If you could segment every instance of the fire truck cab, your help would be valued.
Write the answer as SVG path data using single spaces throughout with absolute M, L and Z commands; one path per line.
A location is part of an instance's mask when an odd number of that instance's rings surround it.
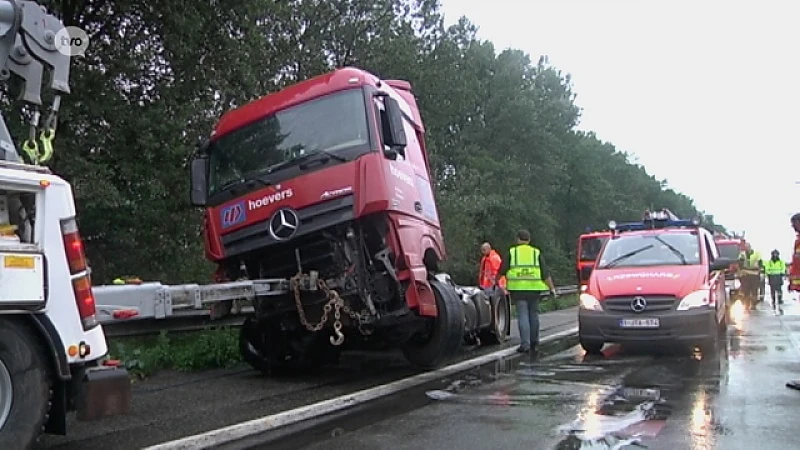
M 587 284 L 581 287 L 579 314 L 579 337 L 582 347 L 589 353 L 599 352 L 605 344 L 613 342 L 625 345 L 641 344 L 663 346 L 687 345 L 705 350 L 716 344 L 718 333 L 726 329 L 727 292 L 725 288 L 724 272 L 733 261 L 720 255 L 712 234 L 700 226 L 700 220 L 680 220 L 667 210 L 653 213 L 645 212 L 644 221 L 620 224 L 611 221 L 609 225 L 612 235 L 603 247 Z
M 612 233 L 609 231 L 596 231 L 585 233 L 579 236 L 576 255 L 576 274 L 578 285 L 585 285 L 588 281 L 590 275 L 593 269 L 598 256 L 603 246 L 608 240 Z
M 729 292 L 729 298 L 733 298 L 737 296 L 741 287 L 741 283 L 738 277 L 739 262 L 738 261 L 740 252 L 744 249 L 744 243 L 743 239 L 718 233 L 715 237 L 715 242 L 718 248 L 720 255 L 734 261 L 725 271 L 725 279 L 726 287 Z

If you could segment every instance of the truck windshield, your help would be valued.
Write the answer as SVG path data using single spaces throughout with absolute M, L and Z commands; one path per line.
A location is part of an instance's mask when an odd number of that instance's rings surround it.
M 261 174 L 291 166 L 288 161 L 315 153 L 335 154 L 342 150 L 363 147 L 365 152 L 369 149 L 368 121 L 362 89 L 351 89 L 331 94 L 281 111 L 225 135 L 210 145 L 210 169 L 209 194 L 213 196 L 217 192 Z M 297 160 L 298 164 L 307 158 Z
M 580 253 L 580 261 L 584 262 L 596 260 L 604 243 L 608 240 L 608 237 L 588 237 L 582 239 L 580 244 L 581 248 Z
M 691 265 L 700 263 L 700 253 L 698 236 L 690 233 L 659 233 L 657 234 L 633 235 L 623 235 L 608 242 L 602 254 L 598 265 L 598 269 L 626 267 L 640 267 L 666 265 Z
M 736 243 L 726 243 L 722 244 L 718 244 L 718 248 L 721 257 L 729 258 L 733 260 L 737 260 L 739 256 L 740 251 L 739 250 L 739 245 Z

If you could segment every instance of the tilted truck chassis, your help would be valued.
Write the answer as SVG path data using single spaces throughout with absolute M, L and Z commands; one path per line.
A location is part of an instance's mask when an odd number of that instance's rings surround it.
M 359 316 L 345 307 L 338 294 L 327 286 L 336 284 L 331 280 L 321 280 L 313 270 L 310 274 L 288 279 L 245 280 L 204 285 L 190 284 L 169 286 L 157 282 L 138 284 L 97 286 L 93 288 L 97 304 L 98 319 L 105 324 L 134 323 L 144 320 L 194 317 L 200 312 L 212 310 L 212 319 L 220 320 L 223 314 L 243 314 L 247 317 L 241 329 L 240 349 L 245 360 L 256 369 L 266 372 L 286 366 L 299 368 L 322 362 L 332 362 L 329 355 L 339 353 L 331 350 L 344 349 L 344 335 L 335 331 L 349 331 L 352 336 L 361 336 L 366 342 L 376 330 L 376 322 L 358 321 Z M 479 288 L 455 285 L 447 274 L 438 274 L 430 280 L 451 319 L 448 323 L 450 328 L 443 333 L 434 326 L 431 335 L 446 342 L 436 344 L 435 349 L 414 360 L 415 355 L 425 351 L 425 344 L 409 347 L 407 357 L 422 367 L 434 367 L 456 352 L 461 343 L 489 345 L 505 342 L 510 334 L 511 313 L 508 298 L 502 291 L 485 291 Z M 330 307 L 330 322 L 328 328 L 319 327 L 317 339 L 328 338 L 321 358 L 281 364 L 255 349 L 249 338 L 255 320 L 253 302 L 270 302 L 279 297 L 294 297 L 295 292 L 302 294 L 323 294 Z M 215 313 L 221 305 L 225 312 L 219 315 Z M 302 304 L 303 315 L 308 305 Z
M 65 435 L 67 412 L 77 411 L 78 420 L 92 420 L 100 417 L 127 412 L 130 404 L 130 382 L 127 372 L 106 358 L 107 345 L 101 325 L 97 322 L 90 274 L 78 228 L 71 185 L 40 164 L 51 157 L 60 96 L 69 93 L 70 57 L 56 50 L 58 32 L 64 28 L 63 24 L 34 1 L 0 0 L 0 82 L 7 82 L 13 74 L 24 82 L 20 97 L 33 111 L 29 134 L 21 147 L 30 164 L 23 163 L 3 117 L 0 121 L 0 449 L 29 449 L 43 432 Z M 40 125 L 41 90 L 45 69 L 50 72 L 49 88 L 56 92 L 46 119 Z

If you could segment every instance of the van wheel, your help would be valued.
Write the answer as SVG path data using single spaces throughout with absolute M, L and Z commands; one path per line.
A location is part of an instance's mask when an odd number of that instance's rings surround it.
M 38 337 L 23 324 L 20 318 L 13 319 L 0 317 L 0 449 L 29 449 L 37 442 L 48 416 L 50 402 L 51 384 L 47 362 L 44 358 L 45 352 L 38 343 Z
M 437 317 L 429 319 L 428 333 L 424 333 L 424 337 L 416 336 L 402 346 L 402 351 L 405 357 L 411 364 L 426 370 L 432 370 L 438 367 L 451 357 L 455 355 L 464 340 L 465 330 L 465 320 L 464 305 L 461 299 L 453 288 L 432 278 L 429 282 L 435 298 L 438 312 Z
M 490 295 L 491 315 L 492 313 L 491 323 L 489 328 L 481 331 L 479 335 L 482 345 L 495 345 L 500 344 L 506 341 L 510 330 L 510 310 L 507 296 L 500 292 L 494 292 Z
M 580 346 L 589 354 L 597 354 L 601 353 L 602 348 L 604 347 L 605 343 L 601 341 L 587 340 L 583 338 L 579 338 Z

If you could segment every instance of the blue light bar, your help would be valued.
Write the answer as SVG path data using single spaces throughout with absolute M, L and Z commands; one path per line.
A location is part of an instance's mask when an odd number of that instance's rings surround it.
M 638 222 L 633 222 L 616 224 L 612 229 L 617 232 L 628 231 L 646 230 L 653 229 L 671 228 L 688 227 L 697 228 L 701 225 L 698 220 L 650 220 L 652 221 Z

